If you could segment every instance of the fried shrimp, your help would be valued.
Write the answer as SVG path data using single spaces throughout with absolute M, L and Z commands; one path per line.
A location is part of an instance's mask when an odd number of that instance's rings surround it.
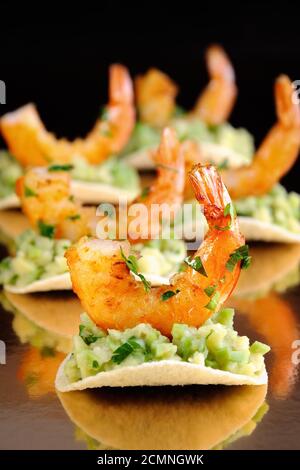
M 30 221 L 31 225 L 38 230 L 44 225 L 53 227 L 55 238 L 66 238 L 73 241 L 78 240 L 81 236 L 91 234 L 91 230 L 89 226 L 91 215 L 90 209 L 83 208 L 71 195 L 70 188 L 70 175 L 64 171 L 52 172 L 43 167 L 29 169 L 17 182 L 16 191 L 20 199 L 23 211 Z
M 126 68 L 117 64 L 110 67 L 109 102 L 105 109 L 104 116 L 96 122 L 94 127 L 84 140 L 79 138 L 71 142 L 65 139 L 58 139 L 46 130 L 34 105 L 29 104 L 11 113 L 4 115 L 0 120 L 0 127 L 4 138 L 12 154 L 24 167 L 31 166 L 42 166 L 47 165 L 51 162 L 60 163 L 70 163 L 75 156 L 81 156 L 91 163 L 96 164 L 101 162 L 109 156 L 122 150 L 129 138 L 134 127 L 135 117 L 132 81 Z
M 138 110 L 141 120 L 146 123 L 155 127 L 163 127 L 169 123 L 175 109 L 175 100 L 178 90 L 178 89 L 174 82 L 164 73 L 156 69 L 152 68 L 143 76 L 136 77 L 135 82 L 136 97 Z
M 272 188 L 290 169 L 298 156 L 300 145 L 300 110 L 299 105 L 293 102 L 292 95 L 294 90 L 290 80 L 286 75 L 282 75 L 277 78 L 275 85 L 275 99 L 278 122 L 273 126 L 256 152 L 252 164 L 248 166 L 235 169 L 229 169 L 222 172 L 222 177 L 232 198 L 237 199 L 252 195 L 256 196 L 264 194 Z
M 235 81 L 235 73 L 232 65 L 228 57 L 223 48 L 217 45 L 211 45 L 206 52 L 206 59 L 208 71 L 210 77 L 210 81 L 200 96 L 192 113 L 206 123 L 212 125 L 216 125 L 221 124 L 227 120 L 234 106 L 237 95 L 237 89 Z
M 129 243 L 105 240 L 100 240 L 84 238 L 67 250 L 66 256 L 70 271 L 73 287 L 86 311 L 97 324 L 104 328 L 115 328 L 121 330 L 132 327 L 143 322 L 148 323 L 166 335 L 170 335 L 173 323 L 186 323 L 191 326 L 199 327 L 228 298 L 238 279 L 241 267 L 239 259 L 229 270 L 228 261 L 234 253 L 244 245 L 244 238 L 240 233 L 237 219 L 233 214 L 229 215 L 230 197 L 217 172 L 212 166 L 196 165 L 190 176 L 197 200 L 204 206 L 204 213 L 208 222 L 209 230 L 203 242 L 185 271 L 174 276 L 169 287 L 158 287 L 146 292 L 142 283 L 137 281 L 131 276 L 125 260 L 129 253 Z

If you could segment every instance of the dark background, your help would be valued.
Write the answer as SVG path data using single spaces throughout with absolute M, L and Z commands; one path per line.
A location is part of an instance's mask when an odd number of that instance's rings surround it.
M 107 100 L 107 69 L 112 62 L 120 62 L 128 66 L 133 76 L 154 65 L 167 73 L 180 85 L 179 104 L 190 108 L 207 81 L 204 59 L 204 48 L 213 41 L 223 45 L 231 57 L 236 71 L 239 95 L 231 120 L 234 125 L 245 127 L 253 133 L 258 144 L 275 120 L 273 97 L 273 86 L 275 77 L 283 72 L 288 74 L 292 80 L 300 79 L 300 2 L 231 2 L 221 3 L 201 0 L 197 2 L 99 2 L 97 8 L 88 2 L 76 6 L 71 4 L 66 12 L 62 9 L 63 4 L 38 3 L 34 14 L 29 13 L 27 2 L 23 12 L 17 2 L 1 4 L 0 51 L 0 78 L 6 82 L 7 105 L 0 105 L 0 115 L 30 101 L 35 102 L 47 127 L 58 135 L 73 138 L 88 131 L 98 115 L 100 107 Z M 300 166 L 300 160 L 284 180 L 285 186 L 300 191 L 297 176 Z

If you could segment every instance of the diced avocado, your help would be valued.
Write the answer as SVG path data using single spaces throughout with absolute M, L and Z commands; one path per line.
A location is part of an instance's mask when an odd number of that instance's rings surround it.
M 138 271 L 145 275 L 150 274 L 154 274 L 162 276 L 168 276 L 178 271 L 181 264 L 186 256 L 186 246 L 184 241 L 180 240 L 152 240 L 143 244 L 136 244 L 134 251 L 138 256 L 137 262 L 138 266 Z
M 78 369 L 82 378 L 95 374 L 101 371 L 108 371 L 118 367 L 123 367 L 141 364 L 145 362 L 167 360 L 187 361 L 194 364 L 251 376 L 255 376 L 263 370 L 264 364 L 263 356 L 270 348 L 260 342 L 256 342 L 250 347 L 248 338 L 244 336 L 239 336 L 233 328 L 233 309 L 224 309 L 213 316 L 199 328 L 191 327 L 184 324 L 174 324 L 171 332 L 172 336 L 171 340 L 148 324 L 141 324 L 123 331 L 113 330 L 104 331 L 96 326 L 86 314 L 81 315 L 80 334 L 74 338 L 72 360 L 71 366 L 66 365 L 66 373 L 70 380 L 71 375 L 78 377 Z M 219 319 L 225 323 L 219 323 Z
M 289 194 L 282 185 L 276 184 L 268 194 L 256 197 L 252 196 L 235 201 L 235 207 L 238 215 L 245 216 L 249 216 L 264 222 L 278 225 L 292 232 L 300 233 L 300 195 L 293 192 Z
M 139 122 L 135 125 L 135 127 L 128 143 L 123 152 L 124 156 L 146 148 L 157 147 L 160 141 L 160 132 L 156 129 L 153 128 L 147 124 Z
M 114 157 L 107 158 L 104 163 L 96 165 L 90 165 L 87 161 L 80 157 L 76 157 L 73 162 L 73 168 L 71 171 L 71 175 L 74 179 L 89 182 L 96 182 L 131 190 L 139 190 L 139 177 L 137 171 L 126 164 L 122 159 Z
M 64 254 L 65 250 L 70 246 L 70 240 L 56 240 L 38 235 L 33 230 L 27 230 L 20 235 L 16 240 L 16 256 L 7 258 L 0 263 L 0 284 L 12 284 L 18 287 L 26 286 L 34 281 L 47 278 L 65 273 L 68 271 L 67 263 Z
M 15 193 L 15 185 L 17 180 L 23 173 L 22 167 L 19 164 L 7 151 L 0 151 L 0 199 L 8 196 Z

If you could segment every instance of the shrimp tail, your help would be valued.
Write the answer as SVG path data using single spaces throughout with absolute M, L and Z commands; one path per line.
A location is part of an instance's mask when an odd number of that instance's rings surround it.
M 277 117 L 277 121 L 271 129 L 257 150 L 254 156 L 252 164 L 241 168 L 225 170 L 222 174 L 223 179 L 233 199 L 237 199 L 249 196 L 249 195 L 258 196 L 266 193 L 287 173 L 294 164 L 299 154 L 300 142 L 300 110 L 299 105 L 293 98 L 294 88 L 292 83 L 286 75 L 280 75 L 275 82 L 275 98 Z
M 110 102 L 118 104 L 121 103 L 132 105 L 134 101 L 134 95 L 132 81 L 129 74 L 128 70 L 123 66 L 119 64 L 112 64 L 109 69 L 109 90 Z
M 287 75 L 281 74 L 277 79 L 275 83 L 275 92 L 276 112 L 278 120 L 284 127 L 288 128 L 300 126 L 300 109 L 298 103 L 294 102 L 292 94 L 293 90 L 293 87 Z
M 198 99 L 195 106 L 193 113 L 208 124 L 215 125 L 221 124 L 226 121 L 231 113 L 236 101 L 237 93 L 237 88 L 235 82 L 235 72 L 229 58 L 221 46 L 217 45 L 211 45 L 206 52 L 206 60 L 208 72 L 210 79 L 208 84 Z
M 173 171 L 180 172 L 182 175 L 184 172 L 184 157 L 183 152 L 180 151 L 180 145 L 174 130 L 170 128 L 165 128 L 162 133 L 161 143 L 158 149 L 153 158 L 159 170 L 168 170 L 168 176 L 170 176 L 169 171 L 173 169 Z M 181 186 L 180 190 L 183 191 L 183 185 L 181 181 Z
M 206 219 L 210 228 L 217 226 L 224 228 L 223 227 L 227 226 L 230 221 L 230 214 L 225 214 L 225 209 L 231 202 L 228 192 L 216 168 L 211 165 L 206 165 L 196 164 L 189 174 L 189 178 L 197 200 L 203 206 Z

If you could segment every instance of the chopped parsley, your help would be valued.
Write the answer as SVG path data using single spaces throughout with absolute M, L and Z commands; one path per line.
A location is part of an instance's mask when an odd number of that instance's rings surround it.
M 48 171 L 53 172 L 65 171 L 69 171 L 73 169 L 75 167 L 71 164 L 54 164 L 48 167 Z
M 227 158 L 225 158 L 217 167 L 218 170 L 223 170 L 228 169 L 229 165 L 229 162 Z
M 208 277 L 202 262 L 200 256 L 197 256 L 193 259 L 189 256 L 185 258 L 184 261 L 188 266 L 192 268 L 196 271 L 203 275 L 203 276 Z
M 55 230 L 55 226 L 44 223 L 42 220 L 39 220 L 38 222 L 38 226 L 40 234 L 45 237 L 52 238 L 54 238 Z
M 87 345 L 89 345 L 95 342 L 99 337 L 95 335 L 91 334 L 85 334 L 85 332 L 86 330 L 84 325 L 79 325 L 79 335 Z
M 180 292 L 179 288 L 178 290 L 177 288 L 176 291 L 169 290 L 163 293 L 161 296 L 162 301 L 165 301 L 171 298 Z
M 114 352 L 112 356 L 112 361 L 117 364 L 119 364 L 122 362 L 134 351 L 142 348 L 140 344 L 137 342 L 135 337 L 134 336 L 128 339 L 128 341 L 117 348 Z
M 79 214 L 75 214 L 68 216 L 67 219 L 73 221 L 79 220 L 81 217 L 81 215 Z
M 204 291 L 208 297 L 210 297 L 214 294 L 216 290 L 216 286 L 215 285 L 211 285 L 207 287 L 204 290 Z
M 226 264 L 226 269 L 231 272 L 233 271 L 237 263 L 241 261 L 241 267 L 242 269 L 246 269 L 250 266 L 251 260 L 251 256 L 249 256 L 249 246 L 247 245 L 243 245 L 235 250 L 230 256 Z
M 234 207 L 232 203 L 228 203 L 224 209 L 224 216 L 230 216 L 230 220 L 228 224 L 225 227 L 215 226 L 215 229 L 224 231 L 229 230 L 231 229 L 234 219 L 235 215 L 236 215 Z
M 148 195 L 150 191 L 150 189 L 151 188 L 147 187 L 143 189 L 140 196 L 141 199 L 145 199 Z
M 24 189 L 24 193 L 25 197 L 36 197 L 37 195 L 37 193 L 27 186 L 25 186 Z
M 122 249 L 122 247 L 120 247 L 121 255 L 127 266 L 129 270 L 137 276 L 139 277 L 143 284 L 146 292 L 150 292 L 151 286 L 150 282 L 146 280 L 146 279 L 142 274 L 138 272 L 138 268 L 137 259 L 134 255 L 129 255 L 127 259 Z

